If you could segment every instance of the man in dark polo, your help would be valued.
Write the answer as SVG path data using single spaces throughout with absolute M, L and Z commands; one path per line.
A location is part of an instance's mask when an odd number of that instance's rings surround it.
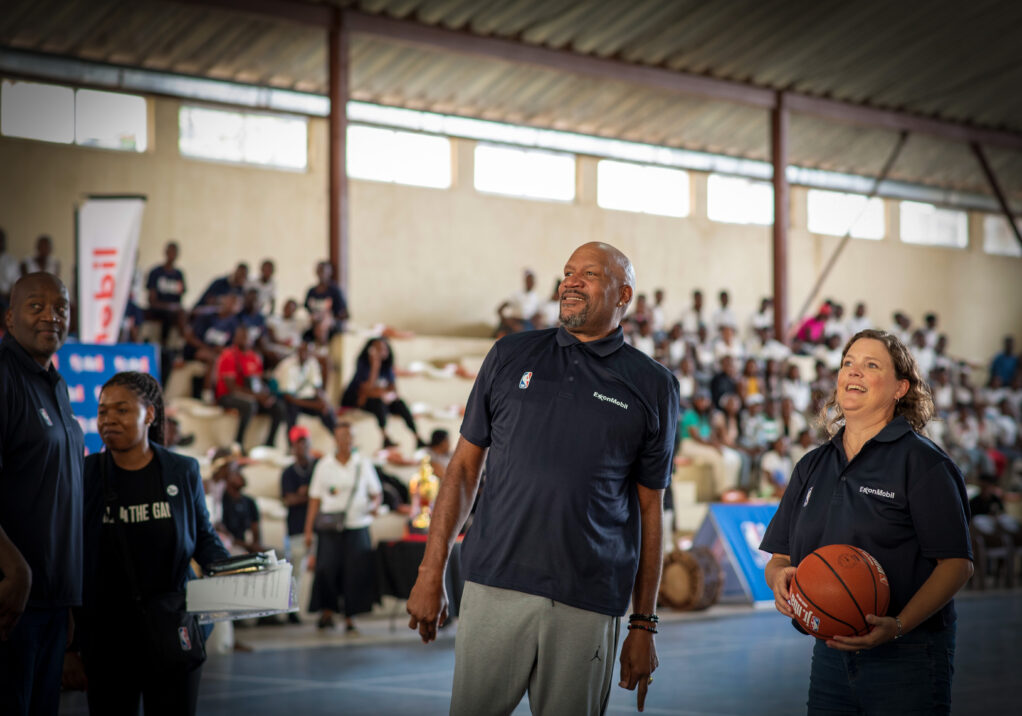
M 69 608 L 80 604 L 81 580 L 83 432 L 72 414 L 67 387 L 51 361 L 67 335 L 70 309 L 67 290 L 55 275 L 39 272 L 26 275 L 16 282 L 5 321 L 8 332 L 0 346 L 0 573 L 0 714 L 58 714 L 63 656 L 69 632 Z
M 485 456 L 487 483 L 461 553 L 466 582 L 461 604 L 451 714 L 510 714 L 527 690 L 534 714 L 600 714 L 607 708 L 621 617 L 632 602 L 629 632 L 621 649 L 621 686 L 637 690 L 640 711 L 657 662 L 653 636 L 656 630 L 655 604 L 662 562 L 662 499 L 669 477 L 679 405 L 679 385 L 670 372 L 624 342 L 620 323 L 634 292 L 635 280 L 631 262 L 618 250 L 605 244 L 591 243 L 578 248 L 567 261 L 560 289 L 560 328 L 513 334 L 497 342 L 484 361 L 468 402 L 459 443 L 442 482 L 419 575 L 407 604 L 411 626 L 428 643 L 448 614 L 443 575 L 452 544 L 474 501 Z

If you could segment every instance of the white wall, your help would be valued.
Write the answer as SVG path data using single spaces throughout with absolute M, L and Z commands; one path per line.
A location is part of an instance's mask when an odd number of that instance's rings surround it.
M 727 288 L 740 315 L 750 312 L 771 289 L 771 228 L 720 224 L 706 219 L 706 175 L 692 174 L 692 216 L 680 219 L 604 210 L 595 205 L 596 159 L 579 158 L 577 200 L 567 204 L 481 195 L 472 188 L 472 141 L 455 141 L 454 187 L 446 191 L 353 180 L 350 189 L 350 232 L 349 301 L 355 322 L 365 325 L 383 322 L 422 333 L 486 334 L 503 297 L 520 286 L 521 268 L 532 267 L 542 290 L 547 291 L 574 247 L 589 240 L 606 241 L 625 251 L 635 263 L 641 292 L 665 287 L 671 314 L 682 310 L 693 287 L 702 288 L 712 307 L 717 290 Z M 37 234 L 50 233 L 70 279 L 74 204 L 88 193 L 143 193 L 149 197 L 143 225 L 140 264 L 146 269 L 161 259 L 164 241 L 178 239 L 192 301 L 212 278 L 228 272 L 239 259 L 248 260 L 254 270 L 263 257 L 275 258 L 282 295 L 301 297 L 312 282 L 314 263 L 327 255 L 327 168 L 325 120 L 310 120 L 309 170 L 290 172 L 186 159 L 177 154 L 177 100 L 152 100 L 155 131 L 150 151 L 140 155 L 0 137 L 0 222 L 16 255 L 27 255 Z M 864 298 L 879 326 L 887 328 L 892 310 L 904 309 L 918 322 L 925 311 L 936 310 L 957 354 L 982 362 L 998 348 L 1001 334 L 1013 332 L 1022 339 L 1022 259 L 991 256 L 982 252 L 982 216 L 970 217 L 970 248 L 959 250 L 913 246 L 897 240 L 897 204 L 887 201 L 888 238 L 881 241 L 851 240 L 821 294 L 850 304 Z M 792 193 L 788 299 L 792 312 L 801 304 L 838 240 L 807 233 L 804 190 L 795 188 Z

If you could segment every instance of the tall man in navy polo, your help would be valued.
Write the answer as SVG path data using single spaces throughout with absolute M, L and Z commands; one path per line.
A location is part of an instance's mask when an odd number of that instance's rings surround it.
M 25 275 L 15 285 L 5 320 L 8 333 L 0 344 L 0 714 L 58 714 L 62 663 L 69 627 L 69 607 L 80 605 L 82 573 L 82 475 L 84 451 L 83 432 L 72 414 L 67 387 L 51 361 L 67 335 L 70 309 L 67 291 L 57 276 L 43 272 Z
M 451 714 L 510 713 L 527 691 L 534 714 L 599 714 L 606 710 L 618 641 L 619 620 L 631 600 L 633 612 L 621 653 L 620 685 L 637 691 L 640 711 L 657 662 L 653 635 L 656 629 L 654 610 L 662 562 L 662 498 L 669 476 L 679 404 L 679 386 L 670 372 L 624 342 L 620 325 L 635 288 L 634 270 L 626 256 L 607 244 L 591 243 L 578 248 L 567 261 L 560 289 L 560 328 L 514 334 L 498 341 L 484 362 L 469 399 L 459 441 L 438 495 L 425 555 L 408 602 L 410 625 L 428 643 L 448 614 L 443 575 L 453 542 L 475 499 L 484 458 L 487 477 L 473 524 L 463 544 L 462 561 L 467 581 L 461 605 Z

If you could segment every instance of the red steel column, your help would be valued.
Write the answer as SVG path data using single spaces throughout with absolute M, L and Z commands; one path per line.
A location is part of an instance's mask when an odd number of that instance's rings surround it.
M 787 343 L 786 335 L 788 314 L 788 232 L 790 221 L 790 190 L 786 172 L 787 165 L 789 116 L 784 92 L 778 92 L 775 106 L 771 111 L 771 150 L 773 169 L 774 217 L 773 230 L 773 290 L 774 312 L 774 335 L 777 340 Z
M 349 94 L 349 32 L 343 22 L 343 14 L 336 11 L 329 32 L 328 75 L 330 104 L 328 153 L 329 159 L 329 260 L 333 267 L 335 278 L 346 293 L 348 286 L 348 256 L 349 250 L 348 213 L 348 186 L 346 170 L 346 135 L 347 127 L 346 106 Z

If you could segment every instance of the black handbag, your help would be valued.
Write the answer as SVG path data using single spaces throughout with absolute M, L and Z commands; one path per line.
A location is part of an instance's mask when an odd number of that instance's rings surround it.
M 350 509 L 361 480 L 361 459 L 356 463 L 355 472 L 355 481 L 343 511 L 326 513 L 322 512 L 317 512 L 313 525 L 314 531 L 318 533 L 327 533 L 342 532 L 345 528 L 346 517 Z
M 140 593 L 133 563 L 127 546 L 123 523 L 115 519 L 114 526 L 132 592 L 133 604 L 141 630 L 141 637 L 149 651 L 164 668 L 176 671 L 190 671 L 201 665 L 206 659 L 204 638 L 196 617 L 186 611 L 186 596 L 183 591 L 158 594 L 143 599 Z M 112 514 L 116 514 L 116 496 L 113 491 L 109 476 L 109 453 L 104 453 L 101 459 L 101 470 L 106 502 Z

